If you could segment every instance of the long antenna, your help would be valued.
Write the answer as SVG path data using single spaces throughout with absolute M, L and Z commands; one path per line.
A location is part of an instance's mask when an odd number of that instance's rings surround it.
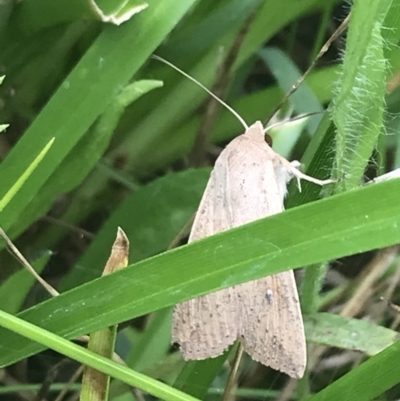
M 323 111 L 318 111 L 316 112 L 312 112 L 299 115 L 294 117 L 287 120 L 280 121 L 276 123 L 270 125 L 264 128 L 264 133 L 266 133 L 270 130 L 285 124 L 297 121 L 311 116 L 324 113 Z
M 351 13 L 350 13 L 341 24 L 335 31 L 327 41 L 321 49 L 307 70 L 298 80 L 284 96 L 281 100 L 275 107 L 272 111 L 269 116 L 264 123 L 268 123 L 275 114 L 281 107 L 289 98 L 299 87 L 313 69 L 319 60 L 328 50 L 331 45 L 344 31 L 347 27 L 350 19 Z
M 155 59 L 164 63 L 174 69 L 193 82 L 199 86 L 204 90 L 211 96 L 230 111 L 240 122 L 246 130 L 249 128 L 248 126 L 242 117 L 231 107 L 219 98 L 207 88 L 202 84 L 188 74 L 183 71 L 173 64 L 162 58 L 156 55 L 152 55 L 151 57 Z

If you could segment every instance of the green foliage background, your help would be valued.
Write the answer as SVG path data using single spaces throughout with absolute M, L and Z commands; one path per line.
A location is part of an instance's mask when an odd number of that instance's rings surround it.
M 371 177 L 400 166 L 398 124 L 399 98 L 398 93 L 400 0 L 355 0 L 351 7 L 337 0 L 218 0 L 147 0 L 148 6 L 118 25 L 103 21 L 87 1 L 32 0 L 18 3 L 3 1 L 0 6 L 0 76 L 6 75 L 0 89 L 1 102 L 0 123 L 10 125 L 0 138 L 0 225 L 39 271 L 63 293 L 51 300 L 9 254 L 1 242 L 0 333 L 0 364 L 10 376 L 9 366 L 30 357 L 34 367 L 50 358 L 40 352 L 49 347 L 79 362 L 90 364 L 118 379 L 112 382 L 110 400 L 134 400 L 127 384 L 165 400 L 218 399 L 227 379 L 226 355 L 212 360 L 184 363 L 175 347 L 170 349 L 171 306 L 177 303 L 219 289 L 277 272 L 308 266 L 301 280 L 301 299 L 311 357 L 317 346 L 331 347 L 313 364 L 290 397 L 305 400 L 348 400 L 397 399 L 400 374 L 397 368 L 400 349 L 389 313 L 383 311 L 377 319 L 363 319 L 396 276 L 398 264 L 396 244 L 400 242 L 399 179 L 360 187 L 366 174 Z M 232 80 L 227 100 L 248 123 L 265 118 L 311 62 L 338 22 L 351 10 L 352 15 L 345 40 L 337 42 L 289 103 L 295 114 L 325 110 L 323 114 L 272 133 L 276 151 L 291 159 L 301 157 L 306 173 L 319 178 L 336 177 L 337 183 L 324 190 L 304 182 L 301 193 L 291 184 L 286 212 L 209 238 L 165 252 L 196 210 L 208 178 L 216 145 L 221 147 L 243 130 L 230 112 L 222 109 L 211 136 L 207 167 L 195 168 L 188 157 L 200 126 L 207 94 L 169 67 L 149 58 L 153 52 L 171 61 L 207 86 L 212 85 L 222 54 L 226 54 L 251 13 L 255 13 L 245 40 L 230 71 Z M 368 269 L 364 258 L 358 256 L 344 285 L 322 286 L 329 261 L 388 247 L 394 252 L 386 273 L 377 277 L 367 306 L 355 316 L 340 316 L 340 307 L 354 297 L 363 280 L 350 280 Z M 122 368 L 69 343 L 58 336 L 69 339 L 139 317 L 119 333 L 117 349 L 129 366 Z M 270 399 L 283 395 L 287 378 L 244 359 L 237 397 Z M 99 279 L 119 226 L 125 231 L 131 242 L 130 267 Z M 144 2 L 133 0 L 123 5 L 105 0 L 97 3 L 106 15 L 124 15 Z M 360 350 L 359 358 L 324 371 L 321 363 L 339 349 L 343 356 Z M 18 397 L 18 392 L 38 389 L 22 384 L 0 388 L 0 397 Z M 36 382 L 30 369 L 25 372 L 30 383 Z M 38 381 L 46 378 L 45 368 Z

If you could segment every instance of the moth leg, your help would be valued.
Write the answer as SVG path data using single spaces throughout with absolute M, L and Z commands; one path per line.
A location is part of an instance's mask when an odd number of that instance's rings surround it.
M 300 162 L 295 160 L 296 161 L 289 162 L 290 168 L 290 170 L 294 177 L 296 177 L 300 193 L 301 191 L 301 187 L 300 180 L 303 179 L 307 181 L 312 182 L 318 185 L 323 186 L 332 183 L 336 182 L 336 181 L 332 179 L 320 180 L 302 173 L 299 169 L 301 164 Z

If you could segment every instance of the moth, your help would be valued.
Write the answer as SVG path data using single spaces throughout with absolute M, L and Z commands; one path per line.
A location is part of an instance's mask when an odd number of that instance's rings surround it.
M 245 351 L 255 360 L 267 366 L 285 373 L 294 378 L 299 378 L 303 376 L 306 364 L 306 342 L 297 289 L 293 271 L 287 271 L 208 294 L 182 303 L 175 306 L 173 316 L 172 341 L 178 344 L 185 360 L 200 360 L 218 356 L 237 340 L 241 342 Z M 287 192 L 287 183 L 293 178 L 304 179 L 319 185 L 329 184 L 333 180 L 319 180 L 304 174 L 299 170 L 300 162 L 290 162 L 278 154 L 266 143 L 263 124 L 258 121 L 249 127 L 237 113 L 221 101 L 245 126 L 245 132 L 231 141 L 218 157 L 209 179 L 196 215 L 189 238 L 189 243 L 284 211 L 284 198 Z M 190 79 L 195 80 L 174 66 L 166 62 Z M 212 96 L 214 95 L 198 83 L 202 87 Z

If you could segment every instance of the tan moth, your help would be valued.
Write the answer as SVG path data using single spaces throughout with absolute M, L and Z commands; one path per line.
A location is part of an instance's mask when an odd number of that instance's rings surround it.
M 172 341 L 178 343 L 185 360 L 199 360 L 215 357 L 223 353 L 229 345 L 239 340 L 248 354 L 255 360 L 267 366 L 285 373 L 294 378 L 299 378 L 303 376 L 306 364 L 306 344 L 302 316 L 293 271 L 288 271 L 259 279 L 202 296 L 176 305 L 173 318 Z M 299 171 L 300 162 L 290 162 L 272 150 L 265 140 L 264 126 L 259 121 L 248 127 L 242 118 L 232 109 L 217 98 L 241 121 L 245 128 L 245 132 L 231 141 L 220 154 L 212 171 L 195 218 L 189 238 L 189 243 L 212 235 L 283 211 L 287 183 L 293 178 L 304 179 L 319 185 L 333 182 L 329 180 L 319 180 L 308 176 Z M 165 60 L 155 57 L 174 68 L 193 81 L 194 79 Z M 194 81 L 214 96 L 204 86 Z

